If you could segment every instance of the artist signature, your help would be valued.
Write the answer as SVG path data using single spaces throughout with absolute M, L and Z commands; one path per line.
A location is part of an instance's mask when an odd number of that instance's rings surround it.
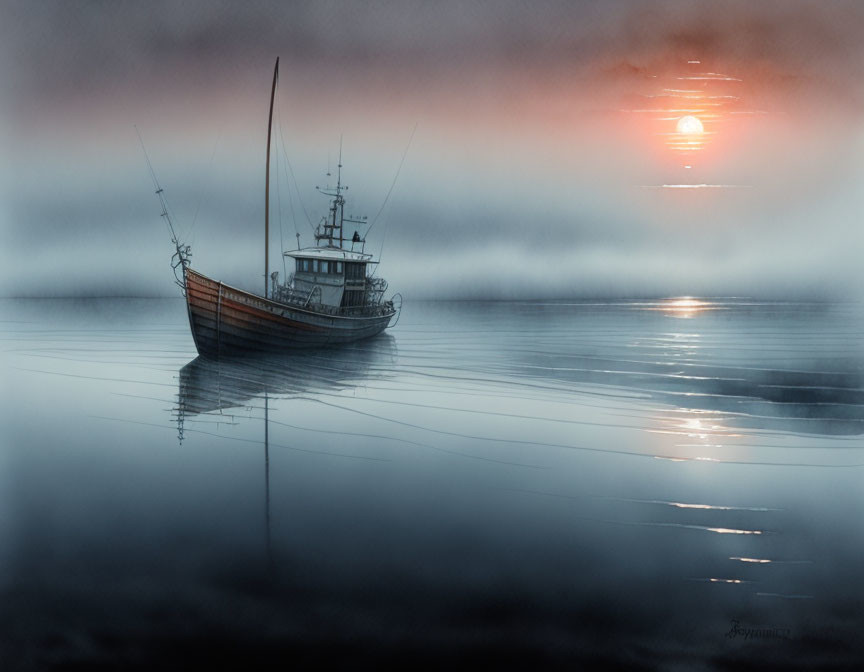
M 752 626 L 744 625 L 737 619 L 732 619 L 730 629 L 725 635 L 726 638 L 731 639 L 741 638 L 745 640 L 754 640 L 758 639 L 765 640 L 787 640 L 791 639 L 791 629 L 787 627 L 781 627 L 768 625 Z

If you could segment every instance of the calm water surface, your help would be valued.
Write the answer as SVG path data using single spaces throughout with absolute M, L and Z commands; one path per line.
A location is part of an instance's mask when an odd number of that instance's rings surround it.
M 590 303 L 410 303 L 388 334 L 350 347 L 240 362 L 210 362 L 196 357 L 181 300 L 0 301 L 2 432 L 0 437 L 0 660 L 3 669 L 185 668 L 191 660 L 239 666 L 344 665 L 488 663 L 519 667 L 666 669 L 860 669 L 864 620 L 864 489 L 864 307 L 854 304 L 763 303 L 729 299 Z

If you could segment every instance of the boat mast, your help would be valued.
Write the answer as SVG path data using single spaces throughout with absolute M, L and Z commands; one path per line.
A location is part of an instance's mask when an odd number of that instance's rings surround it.
M 276 86 L 278 78 L 279 62 L 279 58 L 277 57 L 274 71 L 271 94 L 268 123 L 266 159 L 265 196 L 265 272 L 264 277 L 265 285 L 264 298 L 268 297 L 269 267 L 269 197 L 270 163 L 271 137 L 273 112 Z
M 337 184 L 335 188 L 328 185 L 323 188 L 316 186 L 316 190 L 325 195 L 333 197 L 331 202 L 330 215 L 324 218 L 315 235 L 317 241 L 328 240 L 328 247 L 337 247 L 334 243 L 338 241 L 338 249 L 344 249 L 344 243 L 347 239 L 343 232 L 345 222 L 364 225 L 368 224 L 368 218 L 364 216 L 360 219 L 355 219 L 353 215 L 345 218 L 344 211 L 345 200 L 342 193 L 349 188 L 341 186 L 342 150 L 342 140 L 340 136 L 339 160 L 337 166 Z M 320 228 L 323 224 L 323 233 L 320 232 Z M 352 251 L 353 244 L 356 240 L 352 237 Z M 328 168 L 327 177 L 331 175 Z M 365 238 L 361 239 L 365 245 Z
M 315 235 L 316 241 L 328 240 L 328 247 L 335 247 L 334 240 L 339 242 L 338 247 L 343 250 L 343 221 L 352 221 L 344 218 L 344 205 L 345 201 L 342 192 L 349 188 L 341 186 L 342 150 L 342 139 L 340 135 L 339 159 L 337 166 L 337 184 L 335 188 L 328 185 L 323 188 L 316 186 L 316 190 L 325 195 L 333 197 L 331 202 L 330 215 L 322 219 L 323 233 L 320 232 L 320 226 Z M 331 176 L 328 165 L 327 177 Z M 338 238 L 335 236 L 338 229 Z
M 331 231 L 331 246 L 333 241 L 333 234 L 335 234 L 337 226 L 336 217 L 336 210 L 337 204 L 339 209 L 339 221 L 338 225 L 339 235 L 339 249 L 343 248 L 342 242 L 343 238 L 342 227 L 342 221 L 344 217 L 344 200 L 341 195 L 342 187 L 341 188 L 342 148 L 342 138 L 340 134 L 339 158 L 337 166 L 337 186 L 336 188 L 337 198 L 334 202 L 333 217 L 333 225 Z

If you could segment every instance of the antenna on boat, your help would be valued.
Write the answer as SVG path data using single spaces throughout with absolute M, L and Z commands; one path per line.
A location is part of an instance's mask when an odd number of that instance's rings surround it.
M 337 167 L 337 193 L 339 193 L 341 189 L 341 179 L 342 157 L 342 152 L 343 136 L 344 135 L 340 134 L 339 157 Z
M 344 249 L 343 225 L 345 221 L 353 221 L 345 218 L 344 211 L 345 200 L 342 194 L 349 187 L 341 185 L 342 151 L 342 136 L 340 135 L 339 157 L 337 165 L 337 185 L 333 188 L 328 180 L 326 187 L 315 186 L 318 192 L 333 198 L 329 211 L 329 215 L 323 217 L 315 234 L 316 241 L 327 240 L 327 247 L 336 247 L 333 241 L 338 241 L 338 248 Z M 331 177 L 330 169 L 328 164 L 327 176 Z
M 266 161 L 265 196 L 265 268 L 264 279 L 265 285 L 264 298 L 268 298 L 269 258 L 269 199 L 270 165 L 271 137 L 274 101 L 279 69 L 279 57 L 277 57 L 274 70 L 269 111 L 267 138 Z
M 166 220 L 176 252 L 172 257 L 172 268 L 175 274 L 175 283 L 183 289 L 184 296 L 186 291 L 185 280 L 185 270 L 188 266 L 191 255 L 191 246 L 181 244 L 177 235 L 164 194 L 164 190 L 159 183 L 138 127 L 134 125 L 135 130 L 142 148 L 155 189 L 156 194 L 159 200 L 162 209 L 161 216 Z M 183 267 L 183 280 L 177 277 L 177 267 Z

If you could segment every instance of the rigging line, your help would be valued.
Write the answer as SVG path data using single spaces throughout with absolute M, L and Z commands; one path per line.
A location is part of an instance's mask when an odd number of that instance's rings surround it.
M 366 238 L 386 206 L 397 181 L 405 159 L 409 150 L 418 126 L 419 122 L 416 122 L 401 159 L 393 181 L 382 205 L 365 234 L 364 238 Z M 383 253 L 383 249 L 389 227 L 389 220 L 385 225 L 381 243 L 378 255 L 379 262 Z M 375 278 L 380 266 L 376 265 L 369 277 Z
M 194 229 L 200 210 L 201 205 L 203 201 L 204 194 L 208 190 L 205 188 L 199 197 L 194 216 L 187 235 L 191 237 L 194 231 Z M 210 174 L 210 183 L 205 186 L 209 187 L 212 184 L 213 174 L 212 168 L 221 133 L 221 130 L 217 135 L 211 155 L 208 171 Z
M 289 205 L 292 217 L 292 223 L 295 230 L 295 235 L 298 241 L 298 250 L 299 248 L 299 231 L 297 225 L 297 220 L 293 200 L 293 196 L 291 192 L 291 185 L 287 181 L 287 172 L 286 174 L 286 181 L 288 189 L 287 194 L 288 192 Z M 277 123 L 280 135 L 282 126 L 281 121 L 281 109 L 280 98 L 277 98 Z M 277 155 L 277 166 L 279 160 Z
M 165 192 L 156 176 L 156 172 L 153 168 L 153 164 L 150 160 L 150 156 L 147 152 L 147 148 L 144 145 L 144 140 L 141 136 L 138 126 L 133 124 L 135 128 L 135 132 L 138 136 L 138 140 L 141 144 L 141 149 L 144 150 L 144 157 L 147 161 L 147 167 L 150 171 L 150 176 L 156 189 L 156 195 L 162 208 L 163 215 L 168 226 L 168 230 L 171 235 L 171 241 L 176 246 L 180 245 L 180 238 L 174 228 L 174 222 L 175 218 L 174 211 L 168 204 L 168 200 L 165 196 Z
M 299 244 L 300 236 L 297 223 L 297 219 L 293 200 L 293 196 L 291 190 L 291 186 L 292 185 L 288 184 L 288 192 L 289 206 L 291 211 L 293 227 L 295 231 L 295 235 L 297 242 L 298 250 L 300 246 Z
M 311 230 L 314 236 L 314 227 L 308 214 L 308 212 L 303 201 L 292 165 L 288 156 L 287 149 L 285 148 L 284 137 L 280 122 L 279 127 L 279 133 L 280 141 L 287 165 L 296 190 L 299 201 Z
M 299 245 L 300 235 L 298 227 L 296 211 L 294 203 L 294 199 L 291 188 L 291 184 L 287 182 L 288 172 L 286 170 L 286 175 L 287 191 L 292 218 L 292 222 L 295 232 L 295 236 L 297 240 L 298 249 L 300 249 Z M 314 236 L 314 229 L 309 222 L 313 234 Z M 307 222 L 308 220 L 308 214 L 306 214 Z M 305 214 L 305 207 L 304 212 Z
M 134 125 L 135 130 L 142 148 L 154 186 L 161 205 L 162 205 L 168 227 L 172 236 L 172 242 L 179 246 L 179 241 L 177 237 L 164 193 L 159 183 L 154 170 L 148 153 L 137 125 Z
M 383 249 L 389 227 L 386 224 L 382 236 L 381 244 L 379 248 L 378 259 L 380 261 L 383 253 Z M 374 278 L 379 269 L 379 265 L 376 265 L 372 272 L 369 276 Z
M 141 135 L 137 125 L 133 125 L 143 150 L 148 167 L 150 175 L 155 187 L 159 189 L 159 184 L 157 179 L 148 154 Z
M 366 232 L 366 236 L 371 231 L 384 209 L 392 193 L 397 181 L 406 157 L 409 150 L 419 122 L 415 124 L 402 156 L 394 178 L 382 204 L 378 212 L 373 219 L 372 222 Z

